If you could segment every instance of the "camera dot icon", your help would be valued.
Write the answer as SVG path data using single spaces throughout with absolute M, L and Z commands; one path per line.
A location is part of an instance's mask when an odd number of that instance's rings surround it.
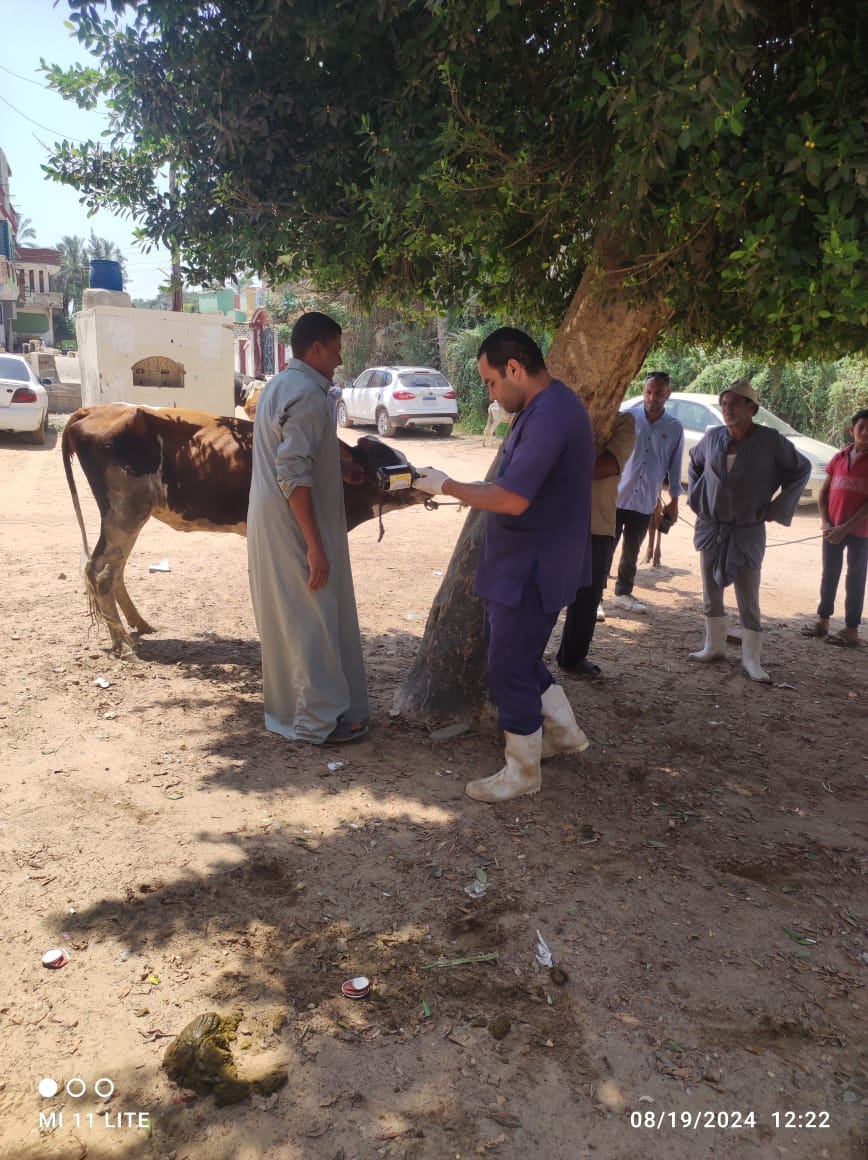
M 38 1093 L 44 1098 L 50 1098 L 54 1096 L 60 1088 L 57 1081 L 50 1077 L 46 1077 L 41 1079 L 38 1085 Z

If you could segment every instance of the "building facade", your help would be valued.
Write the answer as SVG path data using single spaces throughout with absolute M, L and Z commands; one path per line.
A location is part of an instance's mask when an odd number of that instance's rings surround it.
M 15 258 L 15 269 L 18 292 L 16 303 L 16 315 L 12 322 L 13 339 L 16 349 L 24 349 L 27 344 L 54 346 L 54 316 L 62 310 L 63 300 L 62 294 L 49 288 L 51 276 L 59 273 L 61 268 L 61 255 L 57 249 L 17 246 Z
M 54 315 L 62 309 L 62 295 L 51 289 L 51 277 L 61 271 L 61 255 L 57 249 L 15 245 L 20 217 L 12 206 L 10 184 L 12 171 L 4 153 L 0 149 L 0 343 L 7 350 L 25 352 L 43 345 L 54 345 Z

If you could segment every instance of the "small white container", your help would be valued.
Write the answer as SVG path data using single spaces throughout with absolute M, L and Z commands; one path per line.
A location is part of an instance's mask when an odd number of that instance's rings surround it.
M 42 957 L 42 963 L 45 968 L 50 969 L 59 969 L 66 965 L 69 961 L 68 953 L 62 948 L 56 947 L 45 952 Z
M 353 999 L 359 999 L 363 998 L 369 994 L 371 987 L 371 982 L 369 978 L 365 976 L 358 976 L 347 980 L 343 983 L 341 989 L 344 996 Z

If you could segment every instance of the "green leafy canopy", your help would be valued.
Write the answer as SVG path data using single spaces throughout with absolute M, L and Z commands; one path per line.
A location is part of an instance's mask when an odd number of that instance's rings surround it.
M 48 70 L 50 84 L 82 105 L 106 98 L 112 125 L 104 142 L 57 145 L 46 172 L 80 190 L 90 208 L 110 204 L 137 217 L 143 237 L 181 245 L 189 280 L 222 279 L 245 267 L 276 277 L 313 275 L 321 287 L 381 299 L 423 298 L 442 309 L 476 294 L 481 305 L 550 324 L 562 317 L 586 268 L 611 238 L 628 274 L 627 293 L 662 298 L 680 334 L 789 356 L 837 356 L 865 348 L 866 149 L 865 21 L 843 0 L 688 0 L 517 2 L 513 0 L 210 0 L 68 0 L 73 28 L 98 61 L 98 69 Z M 170 165 L 178 182 L 173 194 L 164 183 Z

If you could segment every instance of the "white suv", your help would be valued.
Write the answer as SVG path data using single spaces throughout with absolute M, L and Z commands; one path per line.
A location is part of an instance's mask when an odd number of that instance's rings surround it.
M 366 369 L 358 378 L 345 384 L 337 408 L 337 422 L 340 427 L 351 427 L 354 423 L 375 425 L 379 434 L 384 437 L 392 436 L 399 428 L 430 427 L 439 436 L 448 437 L 458 416 L 456 393 L 446 378 L 438 370 L 426 367 L 382 366 Z

